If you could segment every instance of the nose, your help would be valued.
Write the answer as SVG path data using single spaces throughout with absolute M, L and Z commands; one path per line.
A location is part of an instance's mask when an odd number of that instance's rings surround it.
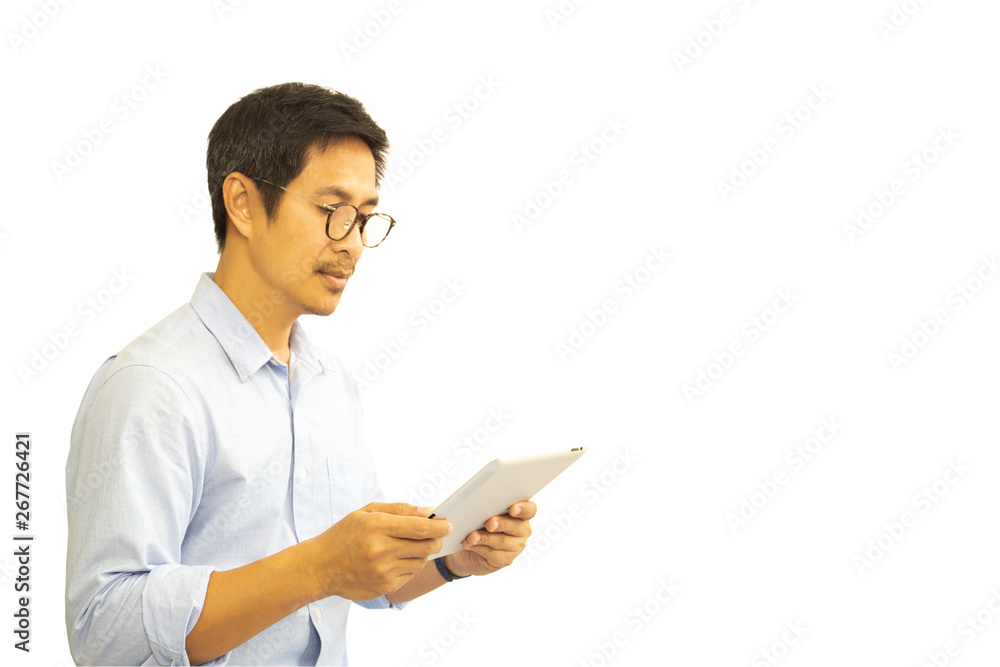
M 364 249 L 361 236 L 361 228 L 360 221 L 356 221 L 348 235 L 339 241 L 333 241 L 332 244 L 335 250 L 340 251 L 347 252 L 354 262 L 359 259 Z

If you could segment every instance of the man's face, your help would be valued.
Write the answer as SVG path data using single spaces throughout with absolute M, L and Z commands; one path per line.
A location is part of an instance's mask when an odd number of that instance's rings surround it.
M 326 213 L 315 204 L 285 191 L 270 226 L 255 224 L 254 240 L 250 245 L 250 259 L 263 281 L 283 295 L 286 306 L 300 314 L 329 315 L 335 311 L 348 278 L 354 271 L 363 251 L 358 225 L 341 241 L 331 241 L 326 234 Z M 310 150 L 304 170 L 285 187 L 289 190 L 324 204 L 350 203 L 357 207 L 361 213 L 372 213 L 377 202 L 375 163 L 370 150 L 362 140 L 353 137 L 344 139 L 322 151 Z

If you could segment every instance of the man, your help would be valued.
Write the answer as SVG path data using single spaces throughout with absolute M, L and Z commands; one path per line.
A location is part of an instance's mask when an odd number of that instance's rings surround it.
M 363 444 L 360 402 L 354 380 L 338 358 L 312 345 L 296 319 L 302 314 L 331 315 L 365 248 L 378 246 L 395 222 L 374 212 L 388 144 L 385 134 L 355 99 L 317 86 L 286 84 L 257 90 L 230 106 L 209 134 L 208 181 L 220 258 L 216 272 L 203 274 L 190 301 L 103 363 L 89 385 L 73 427 L 67 473 L 69 531 L 66 620 L 73 659 L 84 664 L 346 664 L 344 631 L 351 600 L 370 608 L 397 607 L 457 577 L 487 574 L 509 565 L 525 546 L 535 505 L 521 502 L 466 538 L 461 552 L 428 562 L 452 527 L 448 522 L 426 518 L 431 509 L 383 502 L 370 457 Z

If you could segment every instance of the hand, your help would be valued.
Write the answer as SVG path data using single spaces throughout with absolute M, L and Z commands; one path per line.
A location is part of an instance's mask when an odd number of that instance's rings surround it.
M 321 534 L 300 544 L 305 548 L 306 571 L 316 577 L 317 599 L 334 595 L 356 601 L 373 599 L 397 590 L 425 566 L 428 557 L 441 549 L 443 537 L 451 534 L 453 527 L 448 521 L 426 519 L 432 508 L 420 508 L 404 503 L 372 503 L 349 514 Z
M 470 533 L 463 543 L 463 551 L 445 556 L 445 563 L 451 572 L 458 576 L 489 574 L 509 565 L 525 549 L 527 538 L 531 535 L 530 520 L 535 516 L 537 509 L 536 504 L 528 500 L 514 504 L 510 507 L 507 515 L 492 517 L 485 522 L 485 529 Z

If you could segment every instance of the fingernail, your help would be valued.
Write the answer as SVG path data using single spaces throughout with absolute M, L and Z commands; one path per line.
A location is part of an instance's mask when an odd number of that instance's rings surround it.
M 512 516 L 519 516 L 521 513 L 521 508 L 518 504 L 510 512 Z

